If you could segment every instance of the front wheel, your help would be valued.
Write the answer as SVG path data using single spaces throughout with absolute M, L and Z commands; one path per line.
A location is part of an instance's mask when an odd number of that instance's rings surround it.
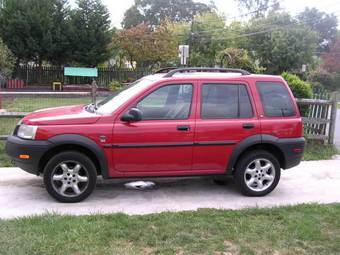
M 280 165 L 277 159 L 270 153 L 262 150 L 253 151 L 244 155 L 239 161 L 236 167 L 235 180 L 241 191 L 243 195 L 252 196 L 263 196 L 269 193 L 274 190 L 278 183 L 280 179 L 281 170 L 280 169 Z
M 44 181 L 47 191 L 52 197 L 61 202 L 72 203 L 81 201 L 88 197 L 91 194 L 95 187 L 97 178 L 96 169 L 92 161 L 85 155 L 81 153 L 73 151 L 67 151 L 58 154 L 51 158 L 44 168 Z

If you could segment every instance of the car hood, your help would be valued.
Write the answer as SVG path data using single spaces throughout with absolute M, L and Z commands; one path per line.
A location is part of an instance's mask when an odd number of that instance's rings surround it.
M 91 124 L 96 122 L 100 117 L 100 115 L 93 113 L 88 112 L 84 109 L 84 105 L 79 105 L 75 106 L 71 106 L 51 108 L 39 110 L 29 114 L 23 118 L 22 123 L 29 125 L 61 125 L 82 124 Z

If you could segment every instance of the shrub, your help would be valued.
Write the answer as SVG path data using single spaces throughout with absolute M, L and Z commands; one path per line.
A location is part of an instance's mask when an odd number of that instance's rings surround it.
M 318 68 L 310 73 L 308 76 L 308 80 L 314 85 L 312 86 L 321 86 L 328 90 L 332 88 L 334 84 L 333 83 L 333 78 L 332 74 L 325 70 L 326 69 Z
M 13 54 L 10 50 L 2 40 L 0 37 L 0 76 L 4 78 L 2 79 L 6 79 L 10 77 L 15 64 L 15 58 Z
M 293 93 L 296 98 L 311 98 L 313 94 L 311 86 L 309 83 L 302 80 L 296 75 L 292 74 L 288 72 L 284 72 L 283 74 L 282 72 L 282 77 L 286 80 Z
M 111 91 L 115 91 L 121 89 L 122 87 L 122 83 L 116 80 L 114 80 L 110 82 L 109 86 L 108 86 Z
M 339 80 L 340 82 L 340 73 L 335 72 L 331 73 L 324 69 L 320 68 L 318 68 L 310 73 L 308 77 L 308 79 L 313 85 L 313 86 L 317 85 L 321 86 L 320 85 L 324 88 L 329 91 L 340 89 Z

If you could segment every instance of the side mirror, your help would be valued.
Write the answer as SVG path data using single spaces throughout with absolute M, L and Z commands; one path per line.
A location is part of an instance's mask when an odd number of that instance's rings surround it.
M 139 109 L 135 108 L 131 108 L 129 111 L 124 114 L 121 118 L 122 121 L 127 122 L 141 121 L 142 119 L 142 113 Z

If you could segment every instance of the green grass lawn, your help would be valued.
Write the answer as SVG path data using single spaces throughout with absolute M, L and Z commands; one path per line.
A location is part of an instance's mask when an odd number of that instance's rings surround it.
M 0 118 L 0 135 L 8 135 L 12 133 L 17 123 L 19 122 L 20 118 Z
M 1 107 L 5 109 L 9 112 L 31 112 L 39 109 L 53 107 L 72 105 L 83 104 L 88 104 L 92 100 L 88 97 L 84 97 L 70 98 L 65 97 L 61 98 L 49 98 L 38 96 L 27 98 L 21 97 L 3 98 L 2 102 Z M 12 133 L 14 129 L 20 118 L 0 118 L 0 135 L 8 135 Z M 11 166 L 11 162 L 4 152 L 5 142 L 0 140 L 0 167 Z
M 72 105 L 87 104 L 91 102 L 91 97 L 80 97 L 70 98 L 66 97 L 60 98 L 49 98 L 38 96 L 32 97 L 27 98 L 23 97 L 4 98 L 2 105 L 2 109 L 3 108 L 10 112 L 31 112 L 39 109 L 53 107 Z
M 340 254 L 340 203 L 332 205 L 303 205 L 270 209 L 250 209 L 234 211 L 225 210 L 202 209 L 195 212 L 165 213 L 142 216 L 129 216 L 122 214 L 83 216 L 65 216 L 49 215 L 5 221 L 0 221 L 0 254 L 125 254 L 247 254 Z
M 0 141 L 0 167 L 9 167 L 13 166 L 9 157 L 6 155 L 5 150 L 5 143 L 4 141 Z
M 307 161 L 316 160 L 323 160 L 330 159 L 335 155 L 340 153 L 336 148 L 335 146 L 331 145 L 327 145 L 321 144 L 317 142 L 308 142 L 306 145 L 305 151 L 304 153 L 303 160 Z

